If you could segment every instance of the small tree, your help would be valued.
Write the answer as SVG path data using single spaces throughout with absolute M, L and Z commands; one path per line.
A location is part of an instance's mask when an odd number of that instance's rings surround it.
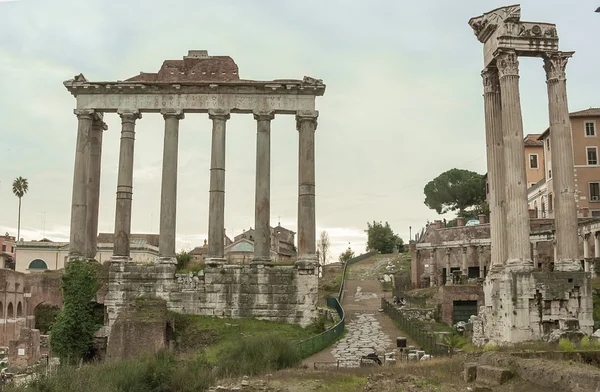
M 351 248 L 347 248 L 347 250 L 341 254 L 340 253 L 339 260 L 340 262 L 345 263 L 349 260 L 355 257 L 355 255 Z
M 320 237 L 317 243 L 317 255 L 319 259 L 320 264 L 324 265 L 327 261 L 329 256 L 330 242 L 329 236 L 327 231 L 323 231 L 320 233 Z
M 367 251 L 378 251 L 385 254 L 393 252 L 396 247 L 400 252 L 403 247 L 403 242 L 401 238 L 395 234 L 387 221 L 384 225 L 382 222 L 377 222 L 373 221 L 373 223 L 367 223 L 368 227 L 365 231 L 368 235 L 367 246 Z
M 21 210 L 22 198 L 28 191 L 28 180 L 19 176 L 13 181 L 12 188 L 14 195 L 18 197 L 19 202 L 18 207 L 18 225 L 17 238 L 17 242 L 20 241 L 20 234 L 21 214 Z

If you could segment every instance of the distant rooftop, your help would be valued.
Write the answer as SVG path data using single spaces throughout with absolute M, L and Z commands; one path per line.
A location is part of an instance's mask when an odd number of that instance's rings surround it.
M 570 117 L 589 117 L 600 116 L 600 108 L 594 108 L 590 107 L 589 109 L 573 112 L 570 113 Z

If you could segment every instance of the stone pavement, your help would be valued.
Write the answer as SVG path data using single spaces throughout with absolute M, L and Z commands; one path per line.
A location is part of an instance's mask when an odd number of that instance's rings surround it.
M 375 352 L 382 354 L 393 347 L 391 339 L 386 335 L 374 314 L 370 313 L 355 314 L 354 319 L 347 324 L 347 333 L 345 337 L 337 343 L 331 353 L 336 359 L 340 361 L 340 367 L 358 367 L 360 364 L 360 357 Z

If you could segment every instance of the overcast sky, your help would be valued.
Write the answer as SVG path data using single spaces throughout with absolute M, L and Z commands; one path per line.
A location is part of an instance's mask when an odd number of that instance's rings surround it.
M 23 199 L 22 236 L 27 240 L 41 239 L 68 240 L 76 133 L 75 100 L 61 83 L 81 72 L 91 81 L 122 80 L 143 72 L 157 72 L 164 59 L 181 59 L 189 49 L 205 49 L 212 55 L 229 55 L 238 63 L 241 78 L 267 80 L 310 76 L 322 79 L 327 86 L 326 94 L 316 100 L 320 115 L 316 138 L 317 229 L 329 231 L 335 257 L 349 245 L 358 253 L 364 252 L 367 221 L 387 221 L 406 241 L 411 225 L 413 234 L 438 214 L 424 206 L 423 185 L 443 171 L 456 167 L 486 173 L 482 87 L 482 48 L 467 23 L 469 18 L 507 4 L 503 1 L 462 0 L 458 1 L 338 0 L 277 1 L 131 0 L 113 1 L 19 0 L 0 3 L 0 231 L 16 235 L 18 202 L 10 187 L 17 175 L 29 179 L 30 191 Z M 570 111 L 599 106 L 600 14 L 593 12 L 600 4 L 597 0 L 522 0 L 522 20 L 557 23 L 561 49 L 577 51 L 567 68 Z M 190 114 L 181 122 L 180 139 L 177 238 L 178 249 L 191 249 L 207 238 L 209 183 L 210 122 L 207 115 Z M 227 125 L 226 190 L 226 230 L 232 236 L 254 225 L 255 123 L 251 115 L 233 115 Z M 162 150 L 164 122 L 160 114 L 146 115 L 137 124 L 136 133 L 132 232 L 158 232 Z M 293 117 L 280 115 L 272 123 L 272 188 L 271 222 L 296 230 L 298 137 Z M 541 59 L 521 59 L 521 93 L 525 133 L 540 133 L 548 126 L 546 86 Z M 105 115 L 109 128 L 104 136 L 99 227 L 101 232 L 113 231 L 120 127 L 117 114 Z

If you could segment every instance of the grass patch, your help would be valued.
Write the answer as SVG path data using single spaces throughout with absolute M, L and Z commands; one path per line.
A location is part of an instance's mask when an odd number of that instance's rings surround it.
M 174 322 L 174 330 L 178 352 L 190 352 L 207 349 L 207 359 L 212 362 L 216 360 L 218 351 L 232 342 L 236 342 L 244 338 L 260 336 L 279 336 L 291 342 L 297 342 L 308 338 L 314 335 L 313 330 L 296 325 L 252 319 L 237 319 L 190 315 L 184 315 L 179 313 L 171 312 L 169 316 Z
M 341 391 L 348 392 L 355 392 L 362 391 L 367 382 L 367 377 L 363 376 L 351 375 L 343 375 L 340 377 L 333 377 L 325 381 L 318 390 L 322 392 L 337 392 Z

